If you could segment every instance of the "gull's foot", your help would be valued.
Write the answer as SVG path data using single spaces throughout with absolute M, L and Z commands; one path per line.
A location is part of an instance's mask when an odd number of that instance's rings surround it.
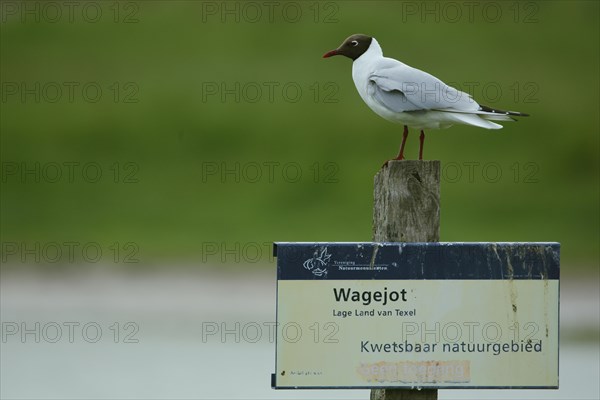
M 387 167 L 389 162 L 392 161 L 398 161 L 405 160 L 404 156 L 400 157 L 398 157 L 385 161 L 385 162 L 381 167 L 381 169 L 383 169 Z

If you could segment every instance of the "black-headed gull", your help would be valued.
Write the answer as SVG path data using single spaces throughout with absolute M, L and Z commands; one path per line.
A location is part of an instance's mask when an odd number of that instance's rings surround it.
M 337 49 L 328 52 L 322 57 L 326 58 L 337 55 L 343 55 L 353 60 L 352 75 L 356 87 L 362 99 L 375 113 L 392 122 L 404 124 L 403 138 L 399 153 L 395 160 L 404 160 L 404 148 L 408 134 L 408 127 L 421 130 L 420 141 L 419 160 L 422 160 L 423 146 L 425 136 L 424 129 L 441 129 L 457 124 L 471 125 L 488 129 L 499 129 L 503 126 L 490 121 L 516 121 L 510 116 L 527 116 L 527 114 L 511 111 L 503 111 L 478 104 L 470 95 L 447 85 L 437 78 L 425 72 L 409 66 L 397 60 L 385 57 L 379 44 L 375 38 L 361 34 L 356 34 L 347 38 Z

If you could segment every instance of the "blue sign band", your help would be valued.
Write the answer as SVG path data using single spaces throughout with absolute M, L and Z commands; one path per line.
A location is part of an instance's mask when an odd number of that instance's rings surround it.
M 560 271 L 560 244 L 552 242 L 525 242 L 521 243 L 489 242 L 464 243 L 460 242 L 436 243 L 376 243 L 370 242 L 358 243 L 328 242 L 308 243 L 276 242 L 274 246 L 274 254 L 277 258 L 277 280 L 310 280 L 314 279 L 345 280 L 360 280 L 367 279 L 384 280 L 391 279 L 414 280 L 506 280 L 559 279 Z

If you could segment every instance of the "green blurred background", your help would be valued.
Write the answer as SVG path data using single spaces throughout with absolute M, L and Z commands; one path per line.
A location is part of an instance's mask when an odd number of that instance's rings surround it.
M 23 247 L 68 242 L 99 243 L 104 250 L 103 262 L 138 268 L 181 265 L 205 267 L 270 263 L 269 241 L 370 241 L 373 178 L 383 162 L 396 155 L 402 128 L 378 117 L 361 101 L 351 79 L 351 61 L 340 57 L 324 60 L 320 57 L 354 32 L 376 36 L 386 55 L 427 71 L 473 95 L 480 103 L 532 114 L 495 132 L 461 125 L 428 134 L 424 157 L 443 161 L 441 240 L 445 241 L 559 241 L 562 245 L 563 274 L 597 271 L 599 255 L 599 3 L 594 1 L 480 2 L 473 8 L 449 8 L 445 3 L 344 1 L 279 3 L 272 10 L 260 3 L 172 1 L 113 2 L 79 3 L 71 18 L 63 6 L 61 19 L 41 2 L 3 2 L 1 33 L 1 155 L 2 161 L 1 240 Z M 4 253 L 3 266 L 36 263 L 32 256 Z M 407 150 L 410 159 L 418 155 L 417 133 L 410 135 Z M 64 255 L 55 265 L 70 264 Z M 53 179 L 58 164 L 63 177 Z M 103 176 L 91 183 L 98 169 Z M 23 6 L 35 11 L 23 14 Z

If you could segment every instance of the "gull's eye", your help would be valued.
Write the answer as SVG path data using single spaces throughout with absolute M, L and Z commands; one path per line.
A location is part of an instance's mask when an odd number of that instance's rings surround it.
M 358 45 L 358 41 L 354 40 L 351 42 L 351 46 L 356 47 Z

